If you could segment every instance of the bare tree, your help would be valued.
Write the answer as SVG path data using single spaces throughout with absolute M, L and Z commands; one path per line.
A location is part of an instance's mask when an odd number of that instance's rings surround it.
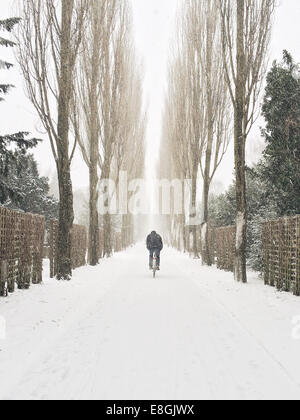
M 247 282 L 246 259 L 247 235 L 247 203 L 246 194 L 245 161 L 246 141 L 249 133 L 255 121 L 257 104 L 266 70 L 266 60 L 272 25 L 272 18 L 275 7 L 276 0 L 219 0 L 219 9 L 221 17 L 223 59 L 226 80 L 234 109 L 234 134 L 235 158 L 237 213 L 236 221 L 237 227 L 236 242 L 235 275 L 237 281 Z
M 181 180 L 183 185 L 185 179 L 190 179 L 192 171 L 192 162 L 191 151 L 189 147 L 188 134 L 189 121 L 188 112 L 188 82 L 185 70 L 185 58 L 176 51 L 172 64 L 170 62 L 168 94 L 166 100 L 163 121 L 163 133 L 161 151 L 161 166 L 160 175 L 168 179 L 172 179 L 176 178 Z M 171 214 L 171 219 L 168 223 L 172 238 L 176 237 L 173 244 L 180 248 L 181 236 L 184 251 L 190 251 L 189 242 L 186 227 L 187 222 L 186 209 L 186 205 L 184 193 L 182 193 L 182 216 Z
M 202 3 L 196 0 L 186 0 L 181 11 L 179 25 L 180 29 L 176 44 L 175 54 L 169 76 L 169 90 L 164 119 L 164 142 L 168 141 L 176 173 L 182 178 L 191 178 L 191 211 L 189 216 L 193 241 L 192 249 L 194 257 L 198 258 L 199 244 L 198 226 L 201 221 L 202 234 L 201 249 L 203 263 L 211 264 L 208 248 L 208 224 L 209 220 L 208 205 L 210 186 L 217 170 L 227 150 L 230 138 L 230 127 L 229 96 L 224 77 L 222 54 L 221 33 L 216 0 Z M 201 220 L 196 215 L 199 184 L 198 179 L 199 169 L 203 179 L 202 210 Z M 187 219 L 184 213 L 181 224 L 185 224 Z M 184 249 L 186 246 L 186 235 L 184 235 Z
M 101 173 L 101 181 L 110 179 L 111 169 L 111 165 L 113 157 L 115 144 L 118 138 L 119 131 L 118 116 L 118 109 L 120 98 L 119 93 L 119 89 L 121 81 L 121 73 L 120 62 L 121 58 L 120 53 L 123 44 L 123 37 L 126 33 L 127 27 L 124 18 L 125 10 L 128 6 L 126 2 L 122 3 L 117 0 L 112 8 L 110 13 L 107 18 L 107 28 L 113 28 L 111 37 L 107 36 L 103 38 L 102 50 L 103 58 L 101 61 L 100 71 L 102 81 L 100 86 L 99 117 L 102 125 L 100 146 L 98 163 Z M 103 232 L 104 236 L 103 253 L 103 257 L 110 257 L 113 251 L 112 242 L 112 233 L 111 216 L 108 211 L 103 217 Z M 109 198 L 107 203 L 109 208 Z
M 109 179 L 111 164 L 114 152 L 115 142 L 118 137 L 118 123 L 117 119 L 120 81 L 120 43 L 126 29 L 123 19 L 124 5 L 118 0 L 92 0 L 89 4 L 89 20 L 88 29 L 85 34 L 83 42 L 84 48 L 78 68 L 76 89 L 79 93 L 74 95 L 74 105 L 75 109 L 73 122 L 76 136 L 80 146 L 84 160 L 88 166 L 90 175 L 90 210 L 89 233 L 89 262 L 93 265 L 97 264 L 99 259 L 99 216 L 98 212 L 99 180 Z M 112 252 L 111 233 L 111 216 L 108 212 L 104 217 L 104 233 L 103 256 L 111 256 Z M 81 101 L 75 100 L 78 95 Z M 88 47 L 92 44 L 92 48 Z
M 199 258 L 199 251 L 197 235 L 198 235 L 197 210 L 198 180 L 200 158 L 203 152 L 203 132 L 205 121 L 204 92 L 202 88 L 203 80 L 203 74 L 201 71 L 200 61 L 196 55 L 196 52 L 194 44 L 190 42 L 189 36 L 185 39 L 186 43 L 187 55 L 186 70 L 188 85 L 188 118 L 187 125 L 188 133 L 187 137 L 188 141 L 188 147 L 190 151 L 191 165 L 191 178 L 192 182 L 191 189 L 191 204 L 189 220 L 193 244 L 192 246 L 194 258 Z
M 102 48 L 105 36 L 110 39 L 113 28 L 112 22 L 115 11 L 116 2 L 109 2 L 106 0 L 91 0 L 88 5 L 88 19 L 82 43 L 83 47 L 80 56 L 76 70 L 76 82 L 74 87 L 72 104 L 73 108 L 72 120 L 74 129 L 75 137 L 79 144 L 83 158 L 89 170 L 89 237 L 88 260 L 90 265 L 94 266 L 98 264 L 100 255 L 99 240 L 99 216 L 98 211 L 99 185 L 99 173 L 98 168 L 101 131 L 101 122 L 99 116 L 99 106 L 101 83 L 101 62 L 103 58 Z
M 178 148 L 177 154 L 185 151 L 181 157 L 177 156 L 177 164 L 180 165 L 184 175 L 191 179 L 190 204 L 190 208 L 189 217 L 184 219 L 189 221 L 189 230 L 192 237 L 192 247 L 190 247 L 190 234 L 188 238 L 189 252 L 191 248 L 194 258 L 199 258 L 198 237 L 198 233 L 196 217 L 197 213 L 197 201 L 198 179 L 200 157 L 202 154 L 202 144 L 201 140 L 203 132 L 204 120 L 204 107 L 202 106 L 204 98 L 202 87 L 202 76 L 200 61 L 196 55 L 195 45 L 191 41 L 189 30 L 190 25 L 189 18 L 184 5 L 182 16 L 180 20 L 180 29 L 177 41 L 173 72 L 173 82 L 171 85 L 171 110 L 176 116 L 173 126 L 180 136 L 180 139 L 174 132 L 174 139 L 178 138 L 174 146 Z
M 90 175 L 89 262 L 93 265 L 97 264 L 99 259 L 99 216 L 98 211 L 99 181 L 110 179 L 114 180 L 117 186 L 119 183 L 119 171 L 127 165 L 138 165 L 132 150 L 128 152 L 131 147 L 135 147 L 136 136 L 138 136 L 138 128 L 141 121 L 139 117 L 142 108 L 141 103 L 142 92 L 140 80 L 137 80 L 137 67 L 131 39 L 131 26 L 129 5 L 127 1 L 115 0 L 92 0 L 89 4 L 89 18 L 88 25 L 83 41 L 83 51 L 78 64 L 76 90 L 73 103 L 74 107 L 73 120 L 76 137 L 79 143 L 83 157 L 89 169 Z M 102 256 L 110 256 L 112 252 L 112 232 L 113 228 L 111 215 L 108 213 L 103 216 L 104 243 Z M 116 193 L 108 198 L 107 205 Z
M 73 210 L 73 197 L 70 167 L 76 146 L 76 142 L 70 149 L 69 131 L 70 127 L 70 106 L 73 84 L 73 74 L 82 36 L 87 0 L 23 0 L 21 4 L 21 15 L 23 19 L 16 36 L 18 43 L 18 59 L 26 84 L 27 93 L 37 112 L 50 141 L 51 146 L 57 169 L 60 199 L 59 214 L 58 263 L 58 279 L 69 279 L 72 274 L 71 260 L 70 256 L 71 248 L 71 231 L 74 217 Z
M 142 84 L 137 65 L 137 60 L 132 46 L 128 45 L 127 51 L 124 57 L 125 77 L 122 86 L 122 92 L 123 103 L 120 109 L 122 110 L 119 116 L 121 128 L 118 141 L 116 144 L 113 166 L 113 178 L 119 191 L 119 177 L 120 171 L 126 172 L 128 181 L 142 177 L 144 172 L 145 150 L 145 146 L 144 142 L 145 138 L 146 116 L 143 110 L 142 97 Z M 122 240 L 122 247 L 125 248 L 132 244 L 133 240 L 134 221 L 132 216 L 128 212 L 128 207 L 121 210 L 127 214 L 122 214 L 121 232 Z M 123 205 L 122 201 L 122 197 L 118 196 L 119 200 L 119 205 Z M 129 200 L 133 193 L 129 192 Z
M 186 36 L 193 51 L 194 60 L 190 63 L 194 67 L 194 62 L 199 61 L 200 85 L 198 91 L 198 109 L 200 123 L 200 166 L 203 183 L 201 221 L 201 254 L 203 263 L 209 265 L 213 263 L 209 252 L 208 233 L 209 212 L 208 207 L 210 187 L 216 172 L 228 148 L 231 132 L 230 127 L 231 117 L 229 107 L 229 95 L 225 80 L 225 75 L 223 66 L 220 21 L 218 10 L 218 0 L 212 0 L 208 2 L 200 2 L 196 0 L 188 0 L 186 4 Z

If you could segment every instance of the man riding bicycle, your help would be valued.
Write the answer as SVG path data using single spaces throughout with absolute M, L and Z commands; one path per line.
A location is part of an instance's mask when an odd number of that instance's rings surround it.
M 157 270 L 160 270 L 160 254 L 163 248 L 163 241 L 161 236 L 154 231 L 147 237 L 147 248 L 150 252 L 149 267 L 151 271 L 153 268 L 153 263 L 154 253 L 156 254 L 157 264 Z

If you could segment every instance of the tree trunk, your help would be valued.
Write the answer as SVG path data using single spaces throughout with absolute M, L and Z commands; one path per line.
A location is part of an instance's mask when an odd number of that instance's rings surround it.
M 71 24 L 74 0 L 62 0 L 61 54 L 61 71 L 59 83 L 58 114 L 58 125 L 57 129 L 59 141 L 58 148 L 58 159 L 57 166 L 60 197 L 59 212 L 58 254 L 58 272 L 57 279 L 69 280 L 72 275 L 71 250 L 71 232 L 74 218 L 73 207 L 73 195 L 70 171 L 69 148 L 70 103 L 72 88 L 71 44 Z
M 129 228 L 130 223 L 130 219 L 129 215 L 127 215 L 126 222 L 125 234 L 126 242 L 126 247 L 128 248 L 130 245 L 130 241 L 129 237 L 130 233 L 130 226 Z
M 245 130 L 244 117 L 245 79 L 244 33 L 245 0 L 237 0 L 237 69 L 236 92 L 236 103 L 234 119 L 235 124 L 234 131 L 235 155 L 236 189 L 237 212 L 236 223 L 236 242 L 235 265 L 235 279 L 240 282 L 247 283 L 246 259 L 247 237 L 247 213 L 246 190 L 245 165 Z
M 70 174 L 70 168 L 68 162 L 68 153 L 66 158 L 61 158 L 62 162 L 58 171 L 59 177 L 59 192 L 60 196 L 59 209 L 59 221 L 57 261 L 58 268 L 57 279 L 62 280 L 70 280 L 72 273 L 71 248 L 71 233 L 74 219 L 73 206 L 73 199 L 72 184 Z
M 110 258 L 112 255 L 112 239 L 111 234 L 112 236 L 111 221 L 111 215 L 108 213 L 107 212 L 104 216 L 104 227 L 103 232 L 104 236 L 103 257 L 105 257 Z
M 107 259 L 111 257 L 113 252 L 112 248 L 112 235 L 111 216 L 109 212 L 110 202 L 110 196 L 107 200 L 107 205 L 108 211 L 103 217 L 103 258 L 107 257 Z M 108 161 L 104 163 L 102 174 L 102 179 L 109 179 L 110 175 L 110 164 Z M 108 197 L 110 192 L 108 190 Z
M 209 203 L 210 178 L 211 160 L 212 153 L 213 133 L 213 123 L 211 120 L 208 125 L 208 134 L 206 154 L 206 159 L 204 176 L 203 183 L 202 211 L 201 230 L 201 249 L 202 263 L 211 267 L 212 263 L 209 251 L 208 233 L 209 211 L 208 207 Z M 208 114 L 210 108 L 208 105 Z
M 208 135 L 207 140 L 206 159 L 204 175 L 203 184 L 202 210 L 201 231 L 201 249 L 202 263 L 205 265 L 211 266 L 212 264 L 209 251 L 208 234 L 209 210 L 208 208 L 209 204 L 210 177 L 211 163 L 212 152 L 213 136 L 213 123 L 212 118 L 208 124 Z M 208 114 L 212 116 L 212 107 L 208 104 Z
M 184 253 L 188 252 L 187 251 L 187 245 L 186 230 L 186 226 L 185 201 L 185 194 L 184 179 L 182 179 L 182 184 L 183 188 L 182 193 L 182 215 L 180 219 L 181 219 L 181 231 L 183 239 L 183 243 Z
M 133 217 L 130 213 L 128 216 L 128 246 L 132 246 L 134 242 L 134 232 L 133 221 Z
M 186 226 L 185 214 L 183 213 L 180 219 L 181 223 L 181 229 L 180 229 L 182 237 L 183 248 L 183 252 L 186 253 L 187 251 L 186 234 Z
M 212 265 L 211 256 L 209 250 L 208 226 L 209 216 L 208 208 L 209 196 L 209 184 L 205 178 L 204 182 L 203 193 L 203 203 L 202 201 L 203 211 L 201 229 L 201 249 L 202 263 L 205 265 L 211 266 Z
M 212 38 L 212 30 L 211 26 L 212 24 L 211 19 L 207 16 L 208 22 L 207 21 L 206 46 L 206 85 L 207 107 L 207 141 L 205 157 L 205 164 L 203 184 L 202 220 L 201 229 L 201 249 L 202 263 L 211 267 L 212 263 L 209 252 L 208 233 L 209 212 L 208 208 L 210 184 L 211 161 L 212 157 L 212 149 L 214 137 L 214 112 L 213 108 L 212 85 L 211 81 L 212 73 L 212 57 L 213 53 L 212 48 L 213 43 Z
M 89 221 L 89 264 L 92 266 L 96 266 L 99 262 L 99 225 L 98 202 L 99 195 L 98 188 L 98 180 L 99 182 L 98 169 L 99 137 L 96 114 L 98 114 L 98 100 L 97 87 L 99 76 L 99 55 L 98 34 L 93 32 L 93 46 L 91 88 L 89 97 L 90 105 L 90 112 L 94 117 L 90 119 L 90 139 L 89 143 L 90 149 L 89 175 L 90 181 L 90 195 L 89 210 L 90 214 Z M 96 15 L 92 17 L 96 20 Z M 93 27 L 98 26 L 94 24 Z
M 192 246 L 192 250 L 194 258 L 197 259 L 199 258 L 198 248 L 197 233 L 197 226 L 196 221 L 197 211 L 196 207 L 197 203 L 197 187 L 198 165 L 198 161 L 195 160 L 193 164 L 192 185 L 192 192 L 191 205 L 192 207 L 190 216 L 192 220 L 193 219 L 195 220 L 191 223 L 193 223 L 191 227 L 192 239 L 193 244 Z
M 122 248 L 123 250 L 127 248 L 126 232 L 127 216 L 128 215 L 123 215 L 122 218 L 122 228 L 121 232 L 122 242 Z
M 98 189 L 98 182 L 97 159 L 97 150 L 94 156 L 92 152 L 91 152 L 91 156 L 89 173 L 90 177 L 90 198 L 89 209 L 90 213 L 89 224 L 89 264 L 92 266 L 96 266 L 99 262 L 99 225 L 98 202 L 98 196 L 99 198 Z M 91 150 L 93 149 L 93 142 L 91 145 Z
M 184 253 L 188 252 L 187 251 L 187 243 L 186 230 L 186 226 L 185 215 L 183 215 L 182 220 L 182 231 L 183 243 Z

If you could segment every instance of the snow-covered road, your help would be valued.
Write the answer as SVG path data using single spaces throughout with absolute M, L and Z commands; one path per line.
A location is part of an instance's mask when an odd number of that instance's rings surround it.
M 230 273 L 225 273 L 212 268 L 203 268 L 200 263 L 169 249 L 164 250 L 162 270 L 154 281 L 147 269 L 147 257 L 143 246 L 139 246 L 103 262 L 96 268 L 83 268 L 75 271 L 73 282 L 63 283 L 47 280 L 44 284 L 16 294 L 0 301 L 0 319 L 6 320 L 6 340 L 0 340 L 0 399 L 300 399 L 300 343 L 297 326 L 292 323 L 300 316 L 300 300 L 288 294 L 280 294 L 251 275 L 249 285 L 235 284 Z

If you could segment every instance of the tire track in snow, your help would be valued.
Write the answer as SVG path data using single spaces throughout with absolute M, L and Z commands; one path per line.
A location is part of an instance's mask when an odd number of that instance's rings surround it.
M 112 282 L 104 293 L 100 282 L 98 288 L 86 291 L 78 312 L 62 320 L 60 334 L 51 337 L 51 345 L 41 347 L 26 364 L 25 369 L 11 382 L 6 394 L 9 399 L 20 395 L 24 399 L 229 399 L 262 399 L 279 394 L 300 397 L 299 387 L 290 379 L 246 326 L 237 319 L 237 315 L 214 297 L 206 285 L 195 279 L 195 274 L 205 275 L 206 271 L 201 269 L 200 261 L 196 269 L 193 261 L 173 250 L 166 249 L 162 257 L 162 270 L 155 281 L 147 270 L 147 257 L 144 246 L 139 246 L 104 263 L 106 268 L 99 266 L 99 279 L 103 276 Z M 221 276 L 220 272 L 215 271 L 216 278 Z
M 219 306 L 222 310 L 228 314 L 239 327 L 247 333 L 266 354 L 278 367 L 282 372 L 291 382 L 294 385 L 298 388 L 300 397 L 300 385 L 285 367 L 267 347 L 263 343 L 260 339 L 258 339 L 255 335 L 246 325 L 246 324 L 241 321 L 236 314 L 228 309 L 228 307 L 219 300 L 217 300 L 209 290 L 204 286 L 200 288 L 205 291 L 207 295 L 207 298 L 214 302 L 214 304 Z M 198 288 L 200 283 L 194 280 L 194 281 Z

